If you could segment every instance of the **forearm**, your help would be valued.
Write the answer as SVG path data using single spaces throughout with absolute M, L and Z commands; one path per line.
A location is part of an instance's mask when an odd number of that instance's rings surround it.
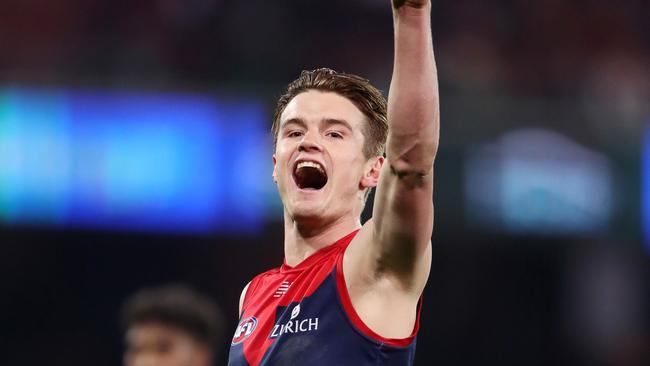
M 439 110 L 437 73 L 433 50 L 430 19 L 431 7 L 430 1 L 425 1 L 421 7 L 409 6 L 408 0 L 406 5 L 394 10 L 395 51 L 394 67 L 388 101 L 389 136 L 387 146 L 387 156 L 392 167 L 398 171 L 412 171 L 425 173 L 430 171 L 437 151 L 439 130 Z

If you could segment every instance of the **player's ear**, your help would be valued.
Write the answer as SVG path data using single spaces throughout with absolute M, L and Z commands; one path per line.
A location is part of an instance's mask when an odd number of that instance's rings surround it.
M 272 176 L 274 182 L 277 183 L 276 167 L 277 161 L 274 153 L 272 156 L 273 165 L 273 169 Z
M 371 187 L 376 187 L 378 183 L 382 167 L 385 160 L 384 156 L 375 156 L 367 161 L 365 169 L 364 174 L 360 183 L 361 188 L 365 189 Z

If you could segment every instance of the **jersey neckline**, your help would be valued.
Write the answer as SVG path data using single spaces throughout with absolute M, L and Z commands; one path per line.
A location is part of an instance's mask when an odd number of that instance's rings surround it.
M 319 262 L 322 259 L 327 257 L 334 251 L 344 245 L 348 243 L 351 238 L 361 229 L 356 229 L 351 232 L 338 240 L 332 244 L 322 248 L 318 250 L 303 260 L 295 266 L 289 266 L 286 262 L 286 256 L 283 260 L 283 263 L 280 268 L 280 273 L 285 273 L 304 270 Z

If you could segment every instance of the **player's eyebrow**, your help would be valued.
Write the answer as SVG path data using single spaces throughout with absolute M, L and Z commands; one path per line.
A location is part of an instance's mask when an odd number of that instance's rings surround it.
M 328 127 L 334 125 L 340 125 L 344 127 L 349 131 L 353 131 L 352 127 L 347 121 L 333 118 L 326 118 L 321 121 L 328 126 Z
M 287 128 L 285 127 L 288 125 L 297 125 L 301 127 L 306 128 L 307 126 L 306 122 L 303 119 L 299 118 L 292 118 L 285 121 L 281 124 L 281 129 Z
M 346 121 L 341 119 L 331 118 L 325 118 L 320 121 L 328 127 L 335 125 L 340 125 L 347 129 L 347 130 L 352 131 L 352 126 Z M 297 117 L 291 118 L 281 123 L 281 129 L 285 129 L 288 125 L 297 125 L 304 128 L 307 128 L 307 124 L 302 118 Z

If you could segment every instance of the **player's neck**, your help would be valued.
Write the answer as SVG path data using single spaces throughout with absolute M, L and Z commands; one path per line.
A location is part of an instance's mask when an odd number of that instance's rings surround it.
M 334 243 L 341 238 L 353 231 L 360 228 L 361 226 L 359 217 L 349 216 L 343 217 L 328 223 L 321 223 L 318 225 L 301 224 L 293 220 L 285 213 L 285 220 L 284 247 L 286 264 L 293 267 L 297 265 L 304 260 L 317 251 Z

